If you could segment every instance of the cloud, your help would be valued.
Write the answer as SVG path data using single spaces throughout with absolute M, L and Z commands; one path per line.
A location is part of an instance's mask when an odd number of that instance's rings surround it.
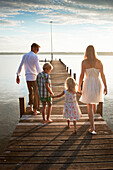
M 2 0 L 0 9 L 1 8 L 0 12 L 2 17 L 6 17 L 18 15 L 23 15 L 23 13 L 28 12 L 32 14 L 32 13 L 36 13 L 38 19 L 35 21 L 43 23 L 47 23 L 51 20 L 52 20 L 57 24 L 80 24 L 87 23 L 96 24 L 113 23 L 113 19 L 112 21 L 113 15 L 113 1 L 111 0 L 94 0 L 96 1 L 92 0 L 64 0 L 60 1 L 54 0 L 18 0 L 17 2 L 12 0 Z
M 24 23 L 24 21 L 16 21 L 12 20 L 0 19 L 0 27 L 1 25 L 5 27 L 8 26 L 18 26 L 22 23 Z

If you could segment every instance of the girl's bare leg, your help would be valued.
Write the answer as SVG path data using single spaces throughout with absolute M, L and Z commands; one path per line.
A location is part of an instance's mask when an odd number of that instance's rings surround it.
M 66 127 L 70 128 L 70 120 L 68 118 L 67 122 L 68 126 Z
M 76 121 L 73 121 L 74 127 L 74 133 L 78 132 L 76 130 Z
M 93 105 L 91 104 L 87 104 L 88 114 L 90 122 L 91 131 L 95 131 L 94 118 L 93 109 Z

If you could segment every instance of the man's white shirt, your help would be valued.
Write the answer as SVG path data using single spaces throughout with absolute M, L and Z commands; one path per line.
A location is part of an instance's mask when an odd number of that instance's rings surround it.
M 21 70 L 23 65 L 24 65 L 25 73 L 26 77 L 26 81 L 35 81 L 37 76 L 37 74 L 41 72 L 41 68 L 40 68 L 38 56 L 33 52 L 31 50 L 30 52 L 24 55 L 21 62 L 17 72 L 17 75 L 20 75 Z

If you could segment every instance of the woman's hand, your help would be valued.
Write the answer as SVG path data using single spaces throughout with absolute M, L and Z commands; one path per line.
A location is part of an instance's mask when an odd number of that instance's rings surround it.
M 107 95 L 107 88 L 108 87 L 104 88 L 104 94 Z
M 82 92 L 81 91 L 77 91 L 77 94 L 81 96 L 82 94 Z

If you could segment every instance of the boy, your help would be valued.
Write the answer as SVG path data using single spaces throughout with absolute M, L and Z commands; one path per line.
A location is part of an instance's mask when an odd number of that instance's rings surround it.
M 51 64 L 49 63 L 45 63 L 43 66 L 43 71 L 37 75 L 37 79 L 36 80 L 38 88 L 38 89 L 40 100 L 41 101 L 43 106 L 42 110 L 43 122 L 44 124 L 46 121 L 45 117 L 46 107 L 46 102 L 48 106 L 47 117 L 47 122 L 51 123 L 53 121 L 50 118 L 52 106 L 52 100 L 51 96 L 55 95 L 54 94 L 52 91 L 52 89 L 50 87 L 50 82 L 49 75 L 51 71 L 53 68 Z

